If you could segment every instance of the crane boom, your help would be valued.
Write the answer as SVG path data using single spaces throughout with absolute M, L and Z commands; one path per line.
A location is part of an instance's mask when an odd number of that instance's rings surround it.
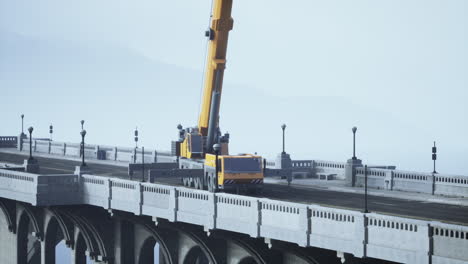
M 203 96 L 198 125 L 199 133 L 203 136 L 207 136 L 207 146 L 212 146 L 215 139 L 215 134 L 218 128 L 218 122 L 219 110 L 222 88 L 223 78 L 226 61 L 226 57 L 229 31 L 233 29 L 233 20 L 231 16 L 232 4 L 232 0 L 214 0 L 210 28 L 207 32 L 207 36 L 210 40 L 207 58 Z

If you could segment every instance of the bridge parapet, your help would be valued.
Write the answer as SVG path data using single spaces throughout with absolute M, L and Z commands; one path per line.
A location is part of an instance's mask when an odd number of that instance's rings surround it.
M 437 174 L 397 170 L 381 169 L 369 168 L 367 173 L 368 177 L 368 187 L 372 188 L 394 190 L 412 192 L 416 192 L 452 196 L 463 197 L 468 197 L 468 176 L 441 174 Z M 358 168 L 356 171 L 356 186 L 364 186 L 364 168 Z
M 0 148 L 16 148 L 18 144 L 18 137 L 16 136 L 0 136 Z
M 125 162 L 136 162 L 140 163 L 143 161 L 141 148 L 137 149 L 129 147 L 120 147 L 101 145 L 89 144 L 85 144 L 85 158 L 90 159 L 109 160 Z M 32 144 L 32 148 L 33 152 L 65 156 L 77 158 L 81 156 L 81 143 L 73 143 L 47 140 L 43 139 L 33 139 Z M 161 151 L 147 148 L 144 152 L 144 161 L 148 163 L 159 162 L 174 162 L 176 157 L 173 157 L 169 151 Z M 0 137 L 0 147 L 16 147 L 18 137 Z M 29 140 L 24 140 L 20 143 L 21 145 L 20 150 L 27 152 L 29 151 Z M 3 146 L 1 139 L 5 138 Z M 8 141 L 13 138 L 17 141 Z
M 468 226 L 459 226 L 448 224 L 441 223 L 437 222 L 433 222 L 431 225 L 431 231 L 433 238 L 433 249 L 432 263 L 436 264 L 441 263 L 468 263 L 468 255 L 466 251 L 468 247 Z M 459 250 L 463 248 L 466 250 Z

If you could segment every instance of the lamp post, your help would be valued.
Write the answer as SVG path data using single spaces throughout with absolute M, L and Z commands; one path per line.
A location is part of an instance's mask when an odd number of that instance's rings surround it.
M 215 152 L 216 157 L 215 158 L 215 186 L 214 191 L 217 192 L 218 190 L 218 179 L 219 167 L 219 163 L 218 158 L 221 147 L 221 145 L 217 143 L 213 145 L 213 148 Z
M 352 129 L 353 135 L 353 155 L 352 159 L 355 160 L 357 159 L 356 156 L 355 152 L 356 148 L 356 143 L 355 145 L 356 139 L 356 135 L 357 127 L 353 127 Z
M 50 139 L 50 141 L 52 141 L 53 127 L 52 123 L 49 127 Z
M 134 132 L 135 149 L 139 148 L 138 147 L 137 143 L 138 145 L 138 131 L 137 126 Z
M 144 148 L 142 145 L 142 182 L 146 181 L 145 180 L 145 169 L 144 164 L 145 166 L 144 161 Z
M 84 141 L 86 133 L 86 130 L 82 130 L 80 133 L 82 138 L 81 146 L 82 152 L 82 162 L 81 166 L 86 166 L 85 161 L 85 141 Z
M 283 135 L 282 139 L 283 138 L 282 144 L 283 142 L 283 147 L 282 154 L 285 154 L 285 130 L 286 126 L 284 123 L 281 127 L 282 129 Z
M 21 135 L 22 137 L 24 134 L 24 114 L 21 114 L 21 125 L 22 129 L 21 132 L 22 130 Z
M 84 122 L 86 121 L 82 120 L 80 121 L 81 125 L 81 130 L 84 130 Z
M 33 160 L 32 153 L 32 136 L 33 128 L 32 126 L 28 128 L 30 145 L 29 143 L 30 147 L 30 152 L 29 159 L 27 160 L 31 161 Z
M 432 152 L 433 168 L 433 174 L 436 174 L 437 173 L 436 168 L 437 152 L 436 143 L 434 140 L 434 144 L 432 148 Z
M 367 177 L 368 173 L 367 171 L 368 167 L 366 164 L 364 168 L 365 184 L 365 202 L 364 213 L 369 213 L 368 208 L 368 202 L 367 185 Z
M 368 193 L 367 189 L 368 177 L 368 169 L 377 168 L 377 169 L 381 167 L 375 166 L 369 166 L 365 165 L 364 168 L 365 186 L 365 198 L 364 213 L 369 213 L 368 206 Z

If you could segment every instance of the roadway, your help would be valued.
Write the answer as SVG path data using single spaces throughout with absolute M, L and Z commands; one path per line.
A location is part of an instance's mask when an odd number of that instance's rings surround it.
M 430 202 L 375 196 L 370 195 L 368 198 L 368 207 L 371 212 L 428 220 L 434 220 L 457 224 L 468 225 L 468 207 Z M 312 186 L 308 186 L 292 185 L 288 187 L 282 184 L 265 184 L 263 194 L 256 196 L 279 200 L 312 204 L 310 203 L 338 208 L 342 208 L 356 210 L 362 210 L 364 202 L 364 195 L 357 193 L 350 193 L 327 190 L 322 190 Z M 39 161 L 41 174 L 70 174 L 74 172 L 74 168 L 81 163 L 73 160 L 65 160 L 53 158 L 35 157 Z M 115 177 L 128 179 L 128 173 L 126 167 L 114 165 L 107 165 L 92 163 L 88 163 L 91 174 L 103 176 Z M 0 153 L 0 161 L 17 164 L 21 164 L 26 157 L 23 155 L 4 153 Z M 168 178 L 163 178 L 156 181 L 161 183 L 180 186 L 181 182 L 180 179 Z M 135 180 L 141 180 L 140 173 L 135 172 L 134 177 Z

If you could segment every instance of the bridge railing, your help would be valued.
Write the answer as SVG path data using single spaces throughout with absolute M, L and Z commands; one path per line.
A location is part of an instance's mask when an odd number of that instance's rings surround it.
M 10 199 L 19 201 L 29 203 L 33 205 L 37 205 L 37 175 L 16 171 L 0 169 L 0 197 L 4 197 Z
M 16 148 L 18 143 L 18 137 L 16 136 L 0 136 L 0 148 Z
M 128 147 L 118 147 L 102 145 L 85 144 L 85 157 L 88 159 L 109 160 L 125 162 L 134 162 L 141 163 L 143 159 L 142 157 L 141 148 L 136 149 Z M 81 156 L 81 143 L 71 143 L 38 139 L 32 139 L 32 148 L 33 152 L 72 157 L 76 158 Z M 147 163 L 160 162 L 174 162 L 176 157 L 173 157 L 169 151 L 159 151 L 152 149 L 145 149 L 144 156 L 144 161 Z M 29 140 L 22 140 L 22 146 L 18 148 L 25 152 L 29 152 Z M 13 143 L 6 143 L 6 142 L 10 142 L 5 139 L 5 144 L 5 146 L 9 144 L 14 148 Z M 13 137 L 2 137 L 4 138 L 13 138 Z
M 468 176 L 442 174 L 436 173 L 437 174 L 410 171 L 382 169 L 368 168 L 368 187 L 372 188 L 393 190 L 425 193 L 442 195 L 464 197 L 468 197 Z M 356 168 L 356 186 L 364 186 L 364 168 Z

